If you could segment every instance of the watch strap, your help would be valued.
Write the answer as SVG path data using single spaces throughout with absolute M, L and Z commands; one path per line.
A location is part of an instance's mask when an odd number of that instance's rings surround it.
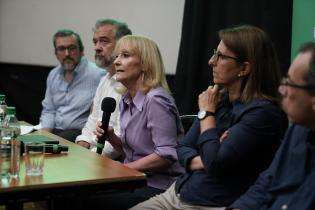
M 215 116 L 215 113 L 214 112 L 206 111 L 206 114 L 205 118 L 209 116 Z
M 203 111 L 199 111 L 198 115 L 198 119 L 201 120 L 202 120 L 209 116 L 215 116 L 215 113 L 210 111 L 202 110 Z

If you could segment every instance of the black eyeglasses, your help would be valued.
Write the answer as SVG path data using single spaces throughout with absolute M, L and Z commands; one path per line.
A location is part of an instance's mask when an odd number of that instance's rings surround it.
M 315 86 L 309 85 L 301 85 L 295 84 L 291 82 L 290 83 L 290 78 L 288 77 L 284 77 L 284 79 L 283 77 L 280 85 L 283 86 L 287 86 L 295 88 L 303 89 L 308 90 L 315 90 Z
M 70 51 L 68 52 L 71 53 L 75 52 L 78 48 L 76 45 L 70 45 L 68 46 L 60 46 L 56 47 L 56 52 L 59 53 L 65 53 L 66 50 Z
M 242 62 L 239 60 L 239 58 L 226 55 L 223 54 L 219 52 L 215 49 L 214 48 L 212 58 L 216 60 L 217 63 L 220 57 L 224 59 L 227 58 L 232 59 L 238 62 Z

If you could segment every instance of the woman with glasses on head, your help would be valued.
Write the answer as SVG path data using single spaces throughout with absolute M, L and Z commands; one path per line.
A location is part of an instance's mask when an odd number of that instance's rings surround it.
M 208 64 L 213 67 L 213 85 L 200 94 L 198 99 L 199 109 L 198 117 L 183 139 L 179 140 L 179 145 L 177 149 L 179 161 L 186 170 L 185 174 L 178 179 L 165 193 L 158 195 L 140 204 L 131 209 L 204 209 L 213 210 L 224 209 L 242 194 L 254 181 L 260 172 L 269 165 L 280 142 L 282 117 L 277 89 L 280 82 L 280 75 L 279 66 L 275 50 L 271 41 L 264 31 L 254 26 L 244 25 L 219 31 L 220 42 Z

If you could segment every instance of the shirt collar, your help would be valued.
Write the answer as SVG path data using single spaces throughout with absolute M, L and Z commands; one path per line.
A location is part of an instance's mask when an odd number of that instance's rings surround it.
M 122 98 L 123 102 L 126 104 L 130 105 L 131 103 L 132 102 L 139 111 L 142 111 L 144 102 L 146 96 L 142 91 L 138 90 L 134 98 L 131 98 L 129 91 L 126 95 L 125 94 Z

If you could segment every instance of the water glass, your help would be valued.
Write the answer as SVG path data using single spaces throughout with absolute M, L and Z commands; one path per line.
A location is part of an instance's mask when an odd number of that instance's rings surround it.
M 11 142 L 11 152 L 10 169 L 10 177 L 13 178 L 18 178 L 19 176 L 20 169 L 20 165 L 21 147 L 21 143 L 20 141 L 16 139 L 12 139 Z
M 44 163 L 45 145 L 44 143 L 36 142 L 26 142 L 25 145 L 25 161 L 26 175 L 31 176 L 39 176 L 43 174 Z

